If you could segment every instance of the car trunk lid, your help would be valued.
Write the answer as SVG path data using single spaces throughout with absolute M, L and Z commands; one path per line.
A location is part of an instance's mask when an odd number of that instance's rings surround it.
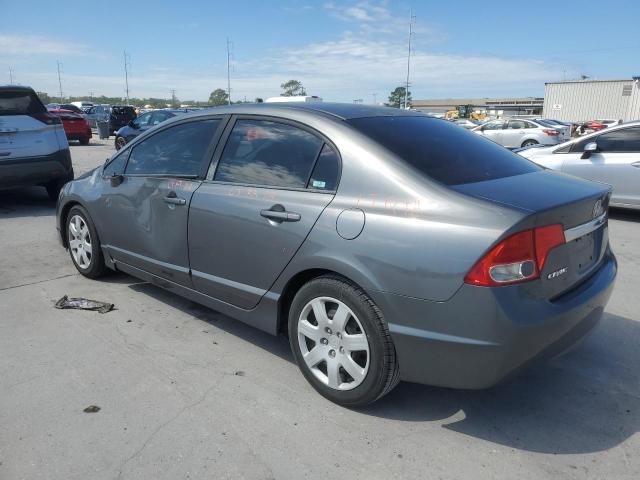
M 550 300 L 564 293 L 588 277 L 599 265 L 606 251 L 608 244 L 607 211 L 611 188 L 605 185 L 587 181 L 548 170 L 482 182 L 455 186 L 451 188 L 461 193 L 514 208 L 527 214 L 522 221 L 504 233 L 503 238 L 519 231 L 556 224 L 562 224 L 565 235 L 565 243 L 550 251 L 540 274 L 540 279 L 525 285 L 531 292 Z

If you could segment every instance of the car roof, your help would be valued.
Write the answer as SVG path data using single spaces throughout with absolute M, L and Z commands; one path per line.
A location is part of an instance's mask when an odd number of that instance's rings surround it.
M 242 104 L 227 106 L 214 107 L 189 113 L 193 116 L 203 116 L 210 115 L 214 112 L 218 112 L 224 114 L 254 114 L 265 115 L 281 113 L 284 110 L 295 110 L 331 116 L 346 120 L 358 118 L 388 116 L 413 116 L 426 117 L 426 115 L 420 112 L 390 107 L 344 103 L 318 102 L 274 102 L 270 103 L 264 103 Z
M 24 91 L 27 92 L 35 92 L 33 88 L 28 86 L 20 85 L 16 85 L 7 84 L 3 85 L 0 85 L 0 90 Z

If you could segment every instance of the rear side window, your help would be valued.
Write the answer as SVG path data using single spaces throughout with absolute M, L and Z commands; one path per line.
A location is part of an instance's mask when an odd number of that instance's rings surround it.
M 288 124 L 265 120 L 240 119 L 235 124 L 225 147 L 213 180 L 237 183 L 292 188 L 306 188 L 309 177 L 323 145 L 323 140 L 308 131 Z
M 141 142 L 132 149 L 126 169 L 126 174 L 163 175 L 195 176 L 201 173 L 204 162 L 209 160 L 205 154 L 220 123 L 219 119 L 206 120 L 191 122 L 174 126 L 149 137 Z
M 640 127 L 631 128 L 621 129 L 600 135 L 597 140 L 598 149 L 603 152 L 640 152 Z
M 34 92 L 20 90 L 0 90 L 0 115 L 31 115 L 48 111 Z
M 314 190 L 320 190 L 331 191 L 336 190 L 340 165 L 338 156 L 335 150 L 327 144 L 325 144 L 322 149 L 312 173 L 307 187 Z
M 449 122 L 420 116 L 389 116 L 351 119 L 347 121 L 358 130 L 386 148 L 420 172 L 437 181 L 447 185 L 455 185 L 478 182 L 534 172 L 542 169 L 533 163 L 495 143 L 476 134 L 457 127 Z

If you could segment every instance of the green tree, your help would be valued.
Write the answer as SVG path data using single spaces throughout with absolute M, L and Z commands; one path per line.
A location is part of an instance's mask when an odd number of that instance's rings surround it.
M 406 88 L 403 86 L 399 86 L 392 91 L 389 96 L 388 101 L 388 105 L 398 108 L 405 106 L 405 94 Z M 411 93 L 409 90 L 407 97 L 407 101 L 410 106 L 411 100 Z
M 280 85 L 284 92 L 280 96 L 298 96 L 302 95 L 302 96 L 306 95 L 306 91 L 303 85 L 300 81 L 296 80 L 290 80 Z
M 217 88 L 210 94 L 208 103 L 215 106 L 224 105 L 228 103 L 229 96 L 227 92 L 223 89 Z

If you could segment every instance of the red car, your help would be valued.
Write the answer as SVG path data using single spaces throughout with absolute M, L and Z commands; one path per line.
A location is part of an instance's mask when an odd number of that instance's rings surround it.
M 49 112 L 57 116 L 61 119 L 66 136 L 68 140 L 78 140 L 81 145 L 88 145 L 89 142 L 92 136 L 92 131 L 86 119 L 82 116 L 72 111 L 61 109 L 49 109 Z

